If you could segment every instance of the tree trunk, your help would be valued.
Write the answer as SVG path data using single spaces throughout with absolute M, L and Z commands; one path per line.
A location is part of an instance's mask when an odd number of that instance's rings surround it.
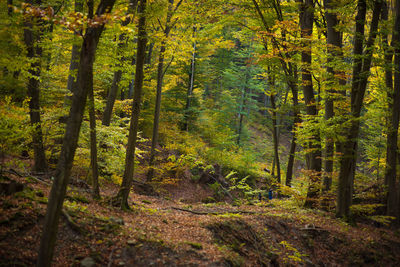
M 73 93 L 73 88 L 76 88 L 77 77 L 77 73 L 79 65 L 80 51 L 81 47 L 79 43 L 80 38 L 74 36 L 74 38 L 71 55 L 71 59 L 69 69 L 69 74 L 67 84 L 67 89 L 71 92 Z M 75 12 L 83 12 L 83 0 L 75 0 Z M 80 31 L 80 34 L 82 34 L 82 31 Z
M 146 32 L 146 18 L 145 14 L 146 4 L 146 0 L 141 0 L 140 3 L 138 12 L 140 15 L 138 26 L 138 37 L 136 61 L 136 67 L 134 89 L 134 98 L 132 106 L 132 111 L 130 123 L 128 142 L 126 153 L 125 165 L 125 169 L 122 184 L 114 203 L 120 205 L 122 209 L 129 209 L 128 198 L 132 183 L 134 171 L 135 148 L 137 139 L 138 126 L 140 111 L 141 99 L 144 75 L 144 66 L 146 54 L 147 33 Z
M 337 14 L 332 11 L 335 7 L 332 0 L 324 0 L 325 11 L 325 15 L 327 26 L 327 48 L 328 54 L 327 65 L 327 69 L 329 76 L 328 84 L 329 88 L 326 93 L 325 106 L 325 120 L 328 121 L 328 125 L 332 125 L 329 121 L 335 116 L 334 109 L 334 104 L 335 94 L 338 90 L 333 89 L 338 84 L 335 81 L 335 76 L 338 72 L 334 69 L 333 64 L 334 59 L 340 57 L 341 59 L 341 54 L 342 42 L 341 33 L 336 29 L 338 24 Z M 331 187 L 332 181 L 333 168 L 334 148 L 334 139 L 329 135 L 326 139 L 325 162 L 325 169 L 323 187 L 323 191 L 329 191 Z
M 245 86 L 242 90 L 242 95 L 241 104 L 239 110 L 239 119 L 238 132 L 237 145 L 240 146 L 241 136 L 243 126 L 244 108 L 246 104 L 247 90 L 247 89 Z M 247 84 L 247 81 L 246 82 Z
M 167 40 L 170 32 L 171 27 L 170 23 L 173 15 L 173 8 L 174 0 L 169 0 L 169 3 L 167 16 L 164 31 L 164 38 L 161 43 L 158 62 L 157 75 L 156 99 L 153 126 L 152 141 L 150 153 L 149 166 L 149 171 L 147 175 L 147 180 L 148 182 L 152 180 L 154 174 L 154 170 L 153 166 L 154 162 L 156 146 L 158 142 L 159 121 L 160 115 L 161 103 L 162 89 L 164 73 L 164 63 L 166 47 Z M 178 4 L 182 2 L 181 0 Z
M 84 35 L 80 56 L 76 87 L 74 90 L 70 112 L 67 123 L 62 148 L 49 198 L 39 250 L 37 266 L 44 267 L 51 266 L 51 261 L 53 256 L 54 248 L 58 230 L 58 223 L 61 212 L 66 190 L 69 180 L 75 152 L 77 144 L 84 111 L 89 90 L 91 89 L 91 81 L 87 79 L 92 71 L 96 48 L 101 34 L 105 25 L 100 24 L 96 27 L 89 27 Z M 96 16 L 98 17 L 107 12 L 110 12 L 116 0 L 102 0 L 97 9 Z
M 311 70 L 310 70 L 312 62 L 311 49 L 311 43 L 313 23 L 314 16 L 313 12 L 314 6 L 313 0 L 306 0 L 301 1 L 300 12 L 300 18 L 301 36 L 304 41 L 301 55 L 302 63 L 302 83 L 304 98 L 306 106 L 306 112 L 308 116 L 312 118 L 316 117 L 318 113 L 315 101 L 313 87 Z M 321 154 L 320 135 L 318 131 L 313 133 L 307 148 L 311 151 L 307 153 L 309 160 L 308 174 L 310 182 L 307 194 L 307 198 L 305 204 L 306 207 L 312 207 L 314 206 L 319 193 L 318 186 L 320 180 L 321 170 Z
M 103 113 L 102 124 L 109 127 L 111 119 L 113 107 L 118 93 L 119 88 L 119 84 L 121 80 L 122 76 L 122 70 L 119 69 L 114 72 L 114 76 L 113 80 L 107 99 L 106 106 Z M 130 0 L 129 9 L 128 7 L 127 17 L 121 24 L 123 27 L 128 25 L 132 20 L 130 16 L 131 15 L 133 16 L 137 6 L 137 0 Z M 127 34 L 123 33 L 119 35 L 118 42 L 117 55 L 121 55 L 121 51 L 126 45 L 126 35 Z M 122 58 L 118 59 L 122 62 L 116 64 L 116 67 L 121 67 L 121 63 L 122 63 L 127 59 L 122 56 Z
M 194 85 L 195 66 L 196 54 L 196 42 L 193 43 L 193 48 L 191 61 L 189 77 L 189 84 L 187 94 L 186 106 L 185 107 L 184 122 L 183 129 L 187 131 L 189 130 L 189 111 L 191 107 L 191 101 Z M 193 29 L 193 37 L 195 36 L 197 28 L 195 26 Z
M 43 172 L 47 171 L 47 166 L 44 147 L 43 144 L 43 139 L 40 114 L 40 98 L 39 79 L 41 72 L 42 49 L 39 45 L 41 37 L 40 29 L 35 31 L 34 28 L 34 21 L 37 19 L 36 26 L 43 26 L 44 21 L 40 18 L 33 18 L 28 14 L 24 22 L 25 29 L 24 30 L 24 40 L 27 50 L 27 57 L 33 61 L 29 69 L 30 77 L 28 81 L 27 89 L 28 97 L 30 98 L 29 105 L 30 120 L 34 128 L 32 136 L 34 155 L 34 163 L 33 170 L 37 172 Z M 40 0 L 33 1 L 27 1 L 27 3 L 40 6 L 41 2 Z
M 286 186 L 291 186 L 293 171 L 295 155 L 296 147 L 296 130 L 297 124 L 301 122 L 300 121 L 298 106 L 298 97 L 297 78 L 298 80 L 297 73 L 297 66 L 294 66 L 290 65 L 291 74 L 293 72 L 294 81 L 289 82 L 289 87 L 291 88 L 293 99 L 294 122 L 293 125 L 293 133 L 292 140 L 290 148 L 288 162 L 287 166 L 286 181 Z
M 400 0 L 396 0 L 395 9 L 395 23 L 393 31 L 391 47 L 394 48 L 394 68 L 390 67 L 390 79 L 387 83 L 388 89 L 388 98 L 390 117 L 388 128 L 387 141 L 387 151 L 385 177 L 385 184 L 388 188 L 387 199 L 387 215 L 396 217 L 399 219 L 400 217 L 398 213 L 398 203 L 396 178 L 396 174 L 398 142 L 398 133 L 400 113 L 400 38 Z M 388 56 L 386 64 L 392 65 L 392 56 Z M 394 85 L 392 85 L 392 73 L 394 73 Z M 387 74 L 387 80 L 389 78 Z
M 359 0 L 357 9 L 354 50 L 353 76 L 351 94 L 351 124 L 346 135 L 346 140 L 342 149 L 343 155 L 340 160 L 340 168 L 338 185 L 336 213 L 338 217 L 350 218 L 350 206 L 352 202 L 352 195 L 357 152 L 358 136 L 360 125 L 359 119 L 363 101 L 369 76 L 372 57 L 372 50 L 377 31 L 382 3 L 379 0 L 374 2 L 373 14 L 370 29 L 369 37 L 363 54 L 364 29 L 366 17 L 366 0 Z
M 274 152 L 275 165 L 277 168 L 277 179 L 278 183 L 281 183 L 281 174 L 279 156 L 279 149 L 278 151 L 279 145 L 277 129 L 278 128 L 277 123 L 276 116 L 276 112 L 275 95 L 271 94 L 270 99 L 271 99 L 272 113 L 273 132 Z
M 90 132 L 90 154 L 92 174 L 92 195 L 94 199 L 100 199 L 100 194 L 98 178 L 98 165 L 97 148 L 96 127 L 96 123 L 94 103 L 93 80 L 93 73 L 92 71 L 87 79 L 92 81 L 91 89 L 89 89 L 89 110 Z

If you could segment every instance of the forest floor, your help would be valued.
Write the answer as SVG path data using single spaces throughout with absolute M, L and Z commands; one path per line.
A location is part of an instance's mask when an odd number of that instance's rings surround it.
M 285 204 L 285 200 L 257 201 L 241 205 L 234 205 L 224 202 L 203 204 L 199 201 L 198 196 L 207 194 L 207 187 L 190 180 L 180 180 L 176 184 L 167 186 L 163 196 L 147 196 L 132 192 L 130 196 L 132 211 L 123 211 L 110 205 L 110 198 L 117 193 L 118 187 L 111 183 L 102 185 L 102 201 L 93 201 L 84 185 L 71 186 L 68 191 L 63 213 L 61 217 L 54 258 L 54 266 L 400 266 L 400 233 L 387 227 L 358 222 L 355 227 L 335 218 L 332 213 L 314 210 L 305 210 Z M 0 266 L 33 266 L 36 260 L 50 186 L 50 180 L 40 176 L 19 175 L 13 171 L 3 172 L 1 185 L 15 183 L 11 191 L 3 187 L 0 199 Z M 17 184 L 23 184 L 23 190 L 19 189 Z

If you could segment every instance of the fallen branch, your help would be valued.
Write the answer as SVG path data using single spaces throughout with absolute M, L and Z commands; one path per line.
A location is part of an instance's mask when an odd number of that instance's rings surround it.
M 198 215 L 221 215 L 229 213 L 234 214 L 267 214 L 265 213 L 257 212 L 238 210 L 233 210 L 215 211 L 210 211 L 206 212 L 193 210 L 176 207 L 165 208 L 167 209 L 172 209 L 187 212 L 192 213 Z
M 11 174 L 18 175 L 16 176 L 22 177 L 26 177 L 34 179 L 36 181 L 50 186 L 51 185 L 42 179 L 38 177 L 33 176 L 29 174 L 22 174 L 11 168 L 12 169 L 6 170 L 5 171 Z
M 74 221 L 65 209 L 62 209 L 62 213 L 66 219 L 70 227 L 75 231 L 81 234 L 83 233 L 83 232 L 80 226 L 75 222 Z

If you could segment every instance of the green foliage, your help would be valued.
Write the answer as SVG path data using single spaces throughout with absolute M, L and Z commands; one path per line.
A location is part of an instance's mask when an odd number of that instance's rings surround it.
M 284 250 L 282 253 L 283 253 L 283 259 L 286 265 L 287 264 L 300 264 L 304 262 L 304 258 L 308 256 L 305 254 L 300 253 L 295 247 L 288 242 L 286 241 L 281 241 L 280 243 L 282 246 Z
M 0 157 L 2 157 L 6 154 L 20 154 L 23 150 L 27 150 L 28 145 L 31 141 L 31 133 L 35 127 L 29 124 L 29 117 L 28 113 L 27 100 L 23 102 L 22 107 L 12 102 L 11 96 L 7 96 L 2 100 L 0 100 Z
M 203 249 L 203 248 L 202 244 L 194 242 L 186 241 L 185 244 L 187 244 L 193 248 L 199 250 Z
M 350 207 L 351 211 L 352 214 L 360 216 L 366 216 L 375 213 L 376 209 L 383 206 L 383 204 L 355 204 Z
M 63 205 L 71 211 L 76 213 L 81 212 L 86 213 L 88 212 L 88 208 L 87 205 L 81 204 L 75 201 L 73 201 L 65 200 Z
M 373 216 L 368 216 L 368 218 L 376 222 L 385 226 L 389 226 L 396 218 L 392 216 L 375 215 Z

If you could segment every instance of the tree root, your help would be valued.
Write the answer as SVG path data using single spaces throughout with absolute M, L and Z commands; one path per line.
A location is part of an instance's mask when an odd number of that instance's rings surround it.
M 62 213 L 66 219 L 68 224 L 71 228 L 72 229 L 80 234 L 83 234 L 84 232 L 82 228 L 75 222 L 74 221 L 72 218 L 65 209 L 62 209 Z

